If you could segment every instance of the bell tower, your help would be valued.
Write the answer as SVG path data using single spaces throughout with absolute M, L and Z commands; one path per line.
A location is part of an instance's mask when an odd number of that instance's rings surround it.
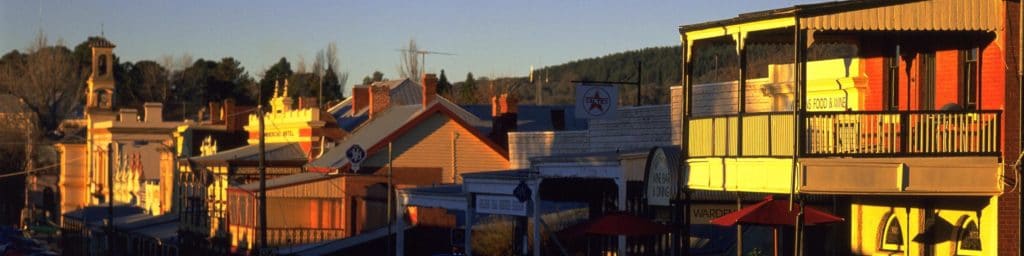
M 87 82 L 88 83 L 87 100 L 86 105 L 88 110 L 104 110 L 109 111 L 113 110 L 114 89 L 113 62 L 113 48 L 116 46 L 102 37 L 90 37 L 88 44 L 92 52 L 91 65 L 91 73 Z

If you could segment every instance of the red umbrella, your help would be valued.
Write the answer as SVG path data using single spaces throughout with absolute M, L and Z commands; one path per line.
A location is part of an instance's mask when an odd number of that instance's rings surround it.
M 662 224 L 656 223 L 648 219 L 639 217 L 625 213 L 619 212 L 613 212 L 604 215 L 587 223 L 582 226 L 583 233 L 601 235 L 611 235 L 615 236 L 619 235 L 630 236 L 655 235 L 670 232 L 670 229 Z M 572 227 L 563 232 L 567 234 L 579 232 L 579 227 Z
M 732 226 L 738 224 L 777 225 L 782 225 L 795 226 L 796 218 L 800 208 L 794 207 L 791 211 L 787 201 L 775 200 L 770 195 L 765 197 L 765 200 L 737 211 L 712 220 L 710 223 L 721 226 Z M 810 207 L 804 207 L 804 225 L 810 225 L 825 224 L 829 223 L 842 222 L 842 218 L 821 211 Z
M 710 221 L 713 224 L 721 226 L 732 226 L 740 224 L 768 225 L 773 226 L 773 239 L 775 244 L 774 255 L 778 255 L 777 241 L 778 237 L 778 226 L 784 225 L 791 226 L 795 226 L 797 217 L 800 211 L 800 207 L 795 207 L 790 209 L 788 201 L 780 201 L 774 200 L 772 196 L 768 195 L 764 200 L 735 212 L 730 213 Z M 803 212 L 803 219 L 804 225 L 812 225 L 832 223 L 844 221 L 841 218 L 810 207 L 804 207 Z M 738 252 L 742 252 L 742 246 L 738 246 Z

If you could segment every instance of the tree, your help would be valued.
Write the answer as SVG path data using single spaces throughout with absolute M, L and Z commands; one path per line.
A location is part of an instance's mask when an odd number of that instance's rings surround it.
M 441 95 L 448 95 L 450 96 L 452 88 L 452 85 L 447 78 L 444 70 L 442 69 L 440 73 L 440 74 L 437 86 L 437 93 Z
M 410 39 L 407 48 L 401 49 L 400 59 L 401 63 L 398 70 L 400 77 L 404 78 L 417 79 L 421 77 L 422 65 L 424 63 L 420 63 L 419 55 L 421 51 L 417 46 L 415 39 Z
M 372 75 L 372 82 L 377 82 L 384 81 L 384 75 L 382 72 L 378 71 L 374 71 L 374 72 Z
M 317 92 L 323 97 L 322 101 L 327 102 L 343 98 L 344 85 L 347 81 L 348 77 L 348 72 L 340 73 L 337 71 L 340 67 L 340 61 L 337 48 L 336 43 L 330 42 L 325 49 L 317 51 L 313 65 L 313 72 L 318 79 L 318 85 Z
M 43 131 L 54 131 L 61 121 L 71 116 L 79 105 L 84 92 L 86 73 L 86 68 L 80 65 L 75 59 L 72 51 L 61 45 L 49 45 L 46 36 L 40 31 L 25 55 L 14 51 L 4 56 L 5 61 L 0 69 L 0 92 L 11 94 L 23 102 L 28 109 L 36 117 L 39 127 Z
M 460 85 L 459 90 L 459 103 L 464 104 L 469 104 L 476 103 L 476 92 L 477 94 L 476 82 L 471 71 L 467 75 L 466 80 Z
M 170 83 L 166 68 L 153 61 L 144 60 L 133 64 L 129 62 L 122 63 L 119 69 L 124 71 L 122 80 L 115 84 L 118 97 L 118 104 L 120 107 L 141 108 L 144 102 L 167 102 L 170 98 L 169 91 Z
M 263 76 L 260 82 L 260 86 L 263 97 L 261 104 L 267 103 L 272 96 L 273 98 L 274 83 L 290 77 L 294 73 L 291 69 L 290 63 L 288 62 L 286 58 L 282 57 L 278 62 L 265 71 Z
M 22 156 L 21 161 L 5 158 L 5 166 L 18 166 L 21 171 L 34 170 L 40 160 L 36 155 L 36 145 L 45 143 L 46 137 L 41 135 L 54 131 L 63 120 L 73 116 L 84 91 L 84 70 L 71 50 L 60 44 L 50 45 L 44 33 L 40 31 L 25 53 L 13 51 L 0 58 L 0 91 L 10 98 L 3 101 L 6 111 L 1 122 L 6 128 L 2 130 L 15 138 L 7 141 L 22 146 L 2 154 L 5 156 Z M 23 206 L 16 203 L 4 203 L 1 215 L 9 223 L 11 216 L 10 211 L 12 206 L 19 208 Z M 10 194 L 24 196 L 20 190 Z M 11 202 L 6 196 L 0 201 Z M 16 183 L 28 184 L 27 179 Z M 17 138 L 25 139 L 21 144 Z M 10 185 L 3 181 L 0 185 Z M 9 188 L 18 186 L 3 186 Z

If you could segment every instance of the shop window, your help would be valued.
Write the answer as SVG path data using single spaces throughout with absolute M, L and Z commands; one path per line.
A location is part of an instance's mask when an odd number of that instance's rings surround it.
M 965 224 L 961 226 L 957 236 L 957 255 L 982 255 L 982 245 L 980 237 L 980 231 L 977 224 L 974 220 L 965 221 Z
M 887 217 L 881 233 L 880 249 L 888 251 L 903 251 L 904 247 L 904 241 L 902 228 L 899 221 L 894 214 L 891 214 Z
M 977 109 L 978 97 L 979 65 L 979 48 L 960 50 L 960 61 L 959 70 L 960 74 L 959 79 L 959 100 L 962 107 L 967 110 L 973 110 Z

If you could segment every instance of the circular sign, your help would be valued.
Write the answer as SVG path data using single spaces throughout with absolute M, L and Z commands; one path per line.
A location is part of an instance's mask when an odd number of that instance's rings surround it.
M 586 109 L 587 113 L 593 116 L 600 116 L 605 114 L 611 107 L 611 98 L 610 94 L 606 91 L 605 87 L 599 86 L 595 86 L 588 89 L 583 95 L 584 99 L 584 103 L 583 105 Z
M 680 175 L 678 170 L 679 162 L 679 153 L 678 148 L 670 147 L 655 147 L 649 153 L 646 164 L 645 191 L 645 196 L 649 205 L 664 206 L 670 206 L 671 199 L 675 199 Z
M 364 149 L 360 146 L 358 144 L 354 144 L 346 150 L 346 156 L 349 160 L 351 164 L 352 171 L 358 171 L 361 163 L 366 157 L 366 153 Z

